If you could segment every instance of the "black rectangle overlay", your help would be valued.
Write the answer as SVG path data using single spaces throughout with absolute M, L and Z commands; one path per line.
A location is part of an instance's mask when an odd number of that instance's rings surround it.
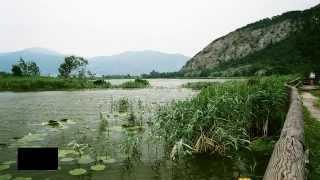
M 58 166 L 58 148 L 51 147 L 49 148 L 18 148 L 17 153 L 18 154 L 17 161 L 17 169 L 20 170 L 57 170 Z

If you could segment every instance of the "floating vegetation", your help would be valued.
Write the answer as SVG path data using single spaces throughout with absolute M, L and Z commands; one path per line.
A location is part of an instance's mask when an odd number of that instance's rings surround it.
M 1 163 L 0 164 L 8 165 L 15 164 L 17 162 L 13 160 L 10 161 L 6 161 Z
M 78 161 L 79 164 L 89 164 L 94 162 L 96 160 L 92 159 L 89 155 L 84 155 L 80 157 Z
M 74 150 L 65 149 L 61 149 L 61 151 L 59 148 L 58 156 L 61 157 L 65 157 L 65 156 L 70 154 L 74 155 L 78 155 L 79 153 Z
M 3 174 L 5 175 L 0 175 L 0 180 L 9 180 L 13 177 L 12 176 L 11 174 Z
M 59 120 L 50 120 L 47 122 L 40 123 L 42 124 L 40 125 L 47 126 L 48 126 L 52 128 L 62 128 L 64 129 L 68 127 L 64 125 L 69 124 L 71 124 L 69 125 L 76 124 L 76 122 L 70 119 L 64 118 L 63 118 Z
M 90 167 L 91 170 L 96 171 L 103 171 L 104 170 L 106 166 L 101 164 L 96 164 L 98 165 L 94 165 Z
M 67 158 L 63 158 L 59 161 L 64 162 L 70 162 L 74 160 L 74 158 L 68 157 Z
M 48 126 L 55 127 L 59 127 L 63 126 L 61 122 L 54 120 L 49 120 L 47 124 Z
M 85 174 L 87 171 L 86 170 L 81 168 L 77 168 L 77 169 L 70 170 L 69 173 L 71 175 L 77 176 Z
M 10 165 L 5 164 L 1 164 L 0 167 L 0 171 L 6 170 L 10 168 Z

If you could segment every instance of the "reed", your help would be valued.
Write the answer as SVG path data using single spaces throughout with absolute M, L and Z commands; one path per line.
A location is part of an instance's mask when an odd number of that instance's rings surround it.
M 162 106 L 157 113 L 156 125 L 156 129 L 166 140 L 169 144 L 173 145 L 181 140 L 192 148 L 194 153 L 213 153 L 222 155 L 226 155 L 242 148 L 248 148 L 251 140 L 257 137 L 263 137 L 279 133 L 285 118 L 287 105 L 287 92 L 284 84 L 289 77 L 272 76 L 268 77 L 255 78 L 244 81 L 233 81 L 215 84 L 202 89 L 200 93 L 194 98 L 187 100 L 174 102 L 166 106 Z

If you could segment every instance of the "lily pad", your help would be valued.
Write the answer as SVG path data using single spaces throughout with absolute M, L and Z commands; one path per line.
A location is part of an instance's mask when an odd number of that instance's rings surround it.
M 12 180 L 32 180 L 32 178 L 30 177 L 17 177 Z
M 10 165 L 4 164 L 2 165 L 0 165 L 0 171 L 2 171 L 10 168 Z
M 64 162 L 70 162 L 74 160 L 74 158 L 68 157 L 67 158 L 63 158 L 59 161 Z
M 12 177 L 12 175 L 8 174 L 3 174 L 5 175 L 0 175 L 0 180 L 10 180 Z
M 94 162 L 94 158 L 93 160 L 89 155 L 85 155 L 81 157 L 78 161 L 79 164 L 89 164 L 93 162 Z
M 69 171 L 69 174 L 76 176 L 82 175 L 86 173 L 87 171 L 85 169 L 79 168 L 78 169 L 74 169 Z
M 96 171 L 103 171 L 105 169 L 105 165 L 99 164 L 95 165 L 94 165 L 90 167 L 91 170 Z
M 11 161 L 7 161 L 0 163 L 1 164 L 8 165 L 15 164 L 17 162 L 12 160 Z
M 116 162 L 116 160 L 112 158 L 104 160 L 103 159 L 103 163 L 107 164 L 111 164 Z
M 74 155 L 79 155 L 77 154 L 79 153 L 74 150 L 65 149 L 61 149 L 60 151 L 59 149 L 59 153 L 58 156 L 61 157 L 67 157 L 65 156 L 71 154 Z

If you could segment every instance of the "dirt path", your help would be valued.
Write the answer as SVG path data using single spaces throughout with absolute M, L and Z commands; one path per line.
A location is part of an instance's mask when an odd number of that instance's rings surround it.
M 317 100 L 317 97 L 313 96 L 310 92 L 302 92 L 301 97 L 302 95 L 302 101 L 304 106 L 308 109 L 312 116 L 313 117 L 318 120 L 320 121 L 320 108 L 316 107 L 315 104 Z

